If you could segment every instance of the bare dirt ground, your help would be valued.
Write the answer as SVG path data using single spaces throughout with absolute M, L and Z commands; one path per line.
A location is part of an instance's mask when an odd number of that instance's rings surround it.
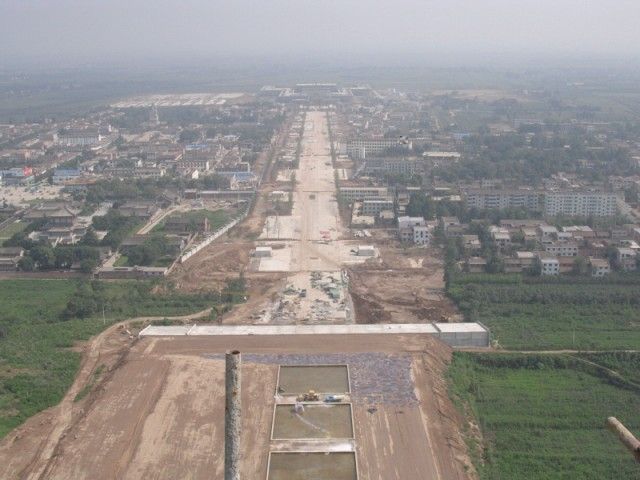
M 221 479 L 223 474 L 224 365 L 220 354 L 232 346 L 243 351 L 243 449 L 242 478 L 265 480 L 278 361 L 284 356 L 296 354 L 299 358 L 322 354 L 356 355 L 360 352 L 375 353 L 388 361 L 403 360 L 409 370 L 410 388 L 399 390 L 395 382 L 381 383 L 378 378 L 360 378 L 356 387 L 373 393 L 367 397 L 354 399 L 354 421 L 360 478 L 380 480 L 433 478 L 443 480 L 472 478 L 467 471 L 469 465 L 458 429 L 460 420 L 447 395 L 442 373 L 450 357 L 450 349 L 426 335 L 397 335 L 190 337 L 146 338 L 133 342 L 116 327 L 112 327 L 90 343 L 81 374 L 61 406 L 39 414 L 4 439 L 0 446 L 0 478 L 166 478 Z M 115 359 L 114 365 L 85 399 L 74 403 L 73 399 L 95 368 L 109 353 Z
M 251 252 L 254 247 L 253 242 L 237 240 L 233 241 L 222 239 L 218 242 L 213 242 L 210 246 L 205 248 L 184 263 L 176 265 L 169 279 L 175 284 L 176 288 L 182 291 L 212 290 L 218 290 L 223 287 L 226 279 L 235 278 L 246 269 L 246 266 L 249 262 Z
M 381 259 L 373 259 L 362 265 L 352 266 L 349 271 L 349 285 L 358 323 L 409 323 L 462 321 L 462 317 L 453 303 L 444 293 L 444 267 L 440 252 L 432 248 L 403 248 L 395 240 L 378 246 L 381 252 Z

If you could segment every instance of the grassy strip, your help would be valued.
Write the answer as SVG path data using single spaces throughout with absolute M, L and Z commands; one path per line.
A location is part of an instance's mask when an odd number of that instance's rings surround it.
M 471 441 L 481 479 L 539 480 L 558 479 L 601 479 L 640 478 L 637 467 L 632 457 L 603 426 L 607 416 L 615 415 L 634 431 L 640 431 L 640 420 L 636 414 L 640 409 L 640 394 L 636 385 L 611 375 L 604 370 L 565 356 L 503 355 L 491 355 L 456 353 L 449 371 L 452 395 L 460 407 L 474 415 L 482 431 L 483 442 Z
M 206 217 L 209 222 L 211 231 L 214 231 L 226 225 L 230 220 L 230 216 L 225 210 L 221 209 L 215 211 L 204 209 L 198 209 L 171 215 L 172 216 L 177 216 L 188 219 L 189 221 L 193 222 L 193 231 L 197 231 L 196 224 Z M 155 232 L 164 232 L 164 221 L 162 221 L 151 230 Z

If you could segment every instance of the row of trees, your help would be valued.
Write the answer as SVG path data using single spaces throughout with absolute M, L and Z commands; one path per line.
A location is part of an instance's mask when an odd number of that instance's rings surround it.
M 124 253 L 127 255 L 129 265 L 149 266 L 154 264 L 160 259 L 170 253 L 166 238 L 162 235 L 157 234 L 151 236 L 141 245 L 139 245 L 128 247 Z
M 58 246 L 54 248 L 48 245 L 36 245 L 28 251 L 24 257 L 20 259 L 18 266 L 22 271 L 30 271 L 39 270 L 43 271 L 55 269 L 69 269 L 75 263 L 79 262 L 80 270 L 86 273 L 91 272 L 98 264 L 100 255 L 98 249 L 94 247 L 81 245 L 75 246 Z

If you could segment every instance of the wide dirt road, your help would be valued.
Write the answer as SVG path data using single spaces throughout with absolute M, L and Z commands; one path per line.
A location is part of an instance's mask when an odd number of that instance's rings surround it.
M 333 252 L 334 248 L 333 244 L 340 234 L 340 221 L 336 197 L 336 188 L 330 150 L 326 113 L 319 111 L 309 111 L 306 116 L 299 167 L 296 173 L 297 184 L 294 193 L 293 217 L 299 220 L 300 241 L 295 246 L 292 259 L 292 271 L 306 271 L 339 270 L 341 265 Z
M 38 426 L 45 415 L 41 414 L 31 419 L 29 428 L 20 428 L 6 438 L 0 453 L 0 478 L 103 479 L 223 479 L 224 364 L 222 353 L 232 346 L 243 351 L 243 405 L 242 478 L 264 480 L 266 476 L 278 365 L 292 358 L 303 364 L 323 362 L 347 364 L 353 375 L 352 382 L 356 452 L 360 478 L 370 480 L 466 480 L 464 444 L 458 432 L 457 415 L 448 398 L 442 374 L 451 350 L 427 335 L 320 335 L 254 336 L 237 337 L 146 337 L 138 341 L 111 373 L 84 402 L 78 402 L 75 420 L 66 424 L 63 432 L 46 452 L 36 451 L 38 468 L 25 468 L 25 463 L 33 467 L 33 450 L 23 448 L 37 443 Z

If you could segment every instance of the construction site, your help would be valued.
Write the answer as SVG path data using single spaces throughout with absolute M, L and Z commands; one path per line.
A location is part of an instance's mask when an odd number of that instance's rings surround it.
M 284 176 L 273 171 L 245 222 L 176 268 L 169 279 L 177 289 L 188 291 L 220 288 L 226 279 L 242 274 L 246 280 L 248 298 L 212 325 L 204 325 L 207 312 L 174 320 L 175 326 L 147 326 L 152 319 L 137 319 L 111 327 L 85 345 L 81 371 L 61 404 L 36 415 L 12 432 L 0 443 L 0 478 L 55 479 L 82 478 L 225 478 L 225 353 L 232 349 L 242 353 L 240 453 L 239 466 L 242 479 L 303 480 L 326 478 L 341 480 L 437 479 L 448 480 L 476 478 L 461 432 L 464 422 L 450 400 L 444 373 L 454 347 L 486 348 L 490 342 L 489 331 L 480 324 L 455 323 L 462 319 L 444 295 L 443 265 L 434 250 L 406 251 L 387 241 L 355 238 L 341 220 L 336 195 L 336 179 L 326 110 L 308 110 L 303 117 L 297 170 Z M 268 196 L 293 177 L 291 215 L 268 215 Z M 98 367 L 107 372 L 80 402 L 75 398 L 92 380 Z

